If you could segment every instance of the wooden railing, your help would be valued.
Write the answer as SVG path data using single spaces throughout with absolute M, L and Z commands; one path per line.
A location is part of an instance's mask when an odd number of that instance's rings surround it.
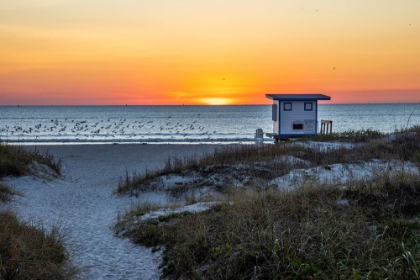
M 331 120 L 321 120 L 321 127 L 320 134 L 332 134 L 332 125 L 333 121 Z

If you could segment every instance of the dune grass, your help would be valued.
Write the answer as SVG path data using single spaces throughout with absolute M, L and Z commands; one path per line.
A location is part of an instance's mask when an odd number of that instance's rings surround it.
M 54 159 L 53 155 L 47 154 L 43 154 L 36 150 L 30 151 L 22 147 L 18 146 L 14 146 L 2 143 L 0 143 L 0 178 L 11 175 L 16 176 L 28 175 L 30 171 L 27 165 L 32 162 L 35 161 L 40 164 L 44 164 L 50 167 L 60 175 L 61 167 L 62 163 L 60 159 Z
M 361 130 L 352 130 L 341 132 L 336 132 L 329 134 L 320 134 L 316 136 L 310 138 L 311 140 L 318 141 L 332 141 L 339 140 L 350 141 L 354 143 L 370 141 L 374 139 L 378 139 L 383 138 L 384 134 L 378 131 L 370 129 L 363 129 Z
M 156 186 L 149 183 L 154 179 L 166 174 L 185 174 L 185 170 L 196 171 L 204 175 L 210 171 L 216 167 L 219 169 L 224 167 L 229 168 L 235 164 L 246 165 L 250 175 L 254 178 L 270 179 L 284 175 L 296 168 L 311 167 L 341 163 L 352 163 L 374 159 L 387 160 L 410 160 L 420 164 L 420 153 L 418 147 L 420 139 L 420 125 L 409 129 L 395 133 L 393 139 L 379 132 L 369 130 L 356 132 L 351 131 L 330 136 L 317 136 L 296 142 L 258 147 L 254 145 L 235 145 L 218 148 L 212 153 L 202 157 L 168 158 L 165 165 L 162 169 L 153 171 L 147 170 L 142 174 L 127 174 L 120 181 L 115 193 L 124 194 L 137 194 L 146 191 L 153 190 Z M 323 150 L 313 149 L 304 145 L 308 140 L 324 141 L 329 140 L 354 143 L 351 149 L 347 148 L 327 149 Z M 308 165 L 297 162 L 292 165 L 280 159 L 289 156 L 305 161 Z
M 9 145 L 8 144 L 0 143 L 0 179 L 6 176 L 21 176 L 28 175 L 32 172 L 27 165 L 33 162 L 37 162 L 40 164 L 44 164 L 52 168 L 59 175 L 61 171 L 62 163 L 60 159 L 56 159 L 50 154 L 41 154 L 38 150 L 30 151 L 22 147 Z M 12 196 L 16 194 L 12 189 L 3 183 L 0 182 L 0 202 L 9 202 Z
M 71 279 L 77 274 L 77 270 L 68 263 L 68 256 L 63 244 L 63 238 L 59 230 L 56 227 L 49 231 L 41 227 L 28 223 L 20 222 L 15 213 L 7 211 L 0 211 L 0 279 Z M 61 170 L 61 161 L 53 159 L 52 155 L 43 155 L 36 151 L 29 151 L 21 147 L 0 144 L 0 179 L 5 176 L 16 176 L 29 175 L 31 172 L 27 165 L 33 161 L 50 166 L 54 170 L 59 174 Z M 10 202 L 17 193 L 4 183 L 0 182 L 0 205 Z
M 163 249 L 162 276 L 171 279 L 419 279 L 420 268 L 420 174 L 384 170 L 373 178 L 336 185 L 324 185 L 311 181 L 291 192 L 284 192 L 255 180 L 250 186 L 239 188 L 230 187 L 227 195 L 207 211 L 196 213 L 178 213 L 151 219 L 141 219 L 141 215 L 151 210 L 150 205 L 138 206 L 137 210 L 121 218 L 126 224 L 125 236 L 130 238 L 134 243 Z M 140 176 L 136 180 L 127 178 L 133 188 L 144 185 L 144 181 L 166 174 L 175 173 L 181 174 L 189 169 L 204 170 L 209 165 L 247 164 L 251 166 L 264 162 L 275 162 L 278 157 L 290 155 L 310 163 L 308 166 L 317 166 L 335 163 L 350 163 L 374 159 L 412 161 L 420 165 L 420 126 L 408 130 L 400 131 L 392 136 L 366 137 L 361 143 L 359 137 L 354 141 L 361 144 L 348 149 L 320 150 L 308 148 L 304 145 L 272 145 L 260 148 L 249 146 L 235 146 L 217 150 L 212 154 L 199 159 L 169 160 L 163 169 Z M 255 173 L 251 175 L 270 178 L 286 172 L 296 166 L 285 163 L 263 174 Z M 131 193 L 120 186 L 123 192 Z
M 176 279 L 366 279 L 413 279 L 418 277 L 420 260 L 420 224 L 418 220 L 420 213 L 420 177 L 407 174 L 402 177 L 389 178 L 385 175 L 372 181 L 361 181 L 345 188 L 317 185 L 307 186 L 292 193 L 279 192 L 274 190 L 263 192 L 247 192 L 239 191 L 228 201 L 203 212 L 194 214 L 172 215 L 143 221 L 127 235 L 136 243 L 148 246 L 164 246 L 164 254 L 162 265 L 163 276 L 170 276 Z
M 48 232 L 44 229 L 30 224 L 19 222 L 14 213 L 8 212 L 0 212 L 0 279 L 71 279 L 77 271 L 67 263 L 68 257 L 64 247 L 62 237 L 58 229 L 53 229 Z
M 13 196 L 18 194 L 14 191 L 8 186 L 1 182 L 0 183 L 0 206 L 2 202 L 3 203 L 10 202 Z

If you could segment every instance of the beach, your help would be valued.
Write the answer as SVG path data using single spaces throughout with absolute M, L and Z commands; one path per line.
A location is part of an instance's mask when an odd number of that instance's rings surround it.
M 48 153 L 61 160 L 63 164 L 63 171 L 61 176 L 45 173 L 40 177 L 27 176 L 18 178 L 5 178 L 5 182 L 23 195 L 15 198 L 14 202 L 8 206 L 15 210 L 23 220 L 30 221 L 47 229 L 58 227 L 62 231 L 67 249 L 70 255 L 70 261 L 81 270 L 79 279 L 158 279 L 160 274 L 158 267 L 160 260 L 160 252 L 152 253 L 150 248 L 134 245 L 127 239 L 115 237 L 113 227 L 119 215 L 136 202 L 145 201 L 166 203 L 167 198 L 165 193 L 146 193 L 138 197 L 119 196 L 114 193 L 120 179 L 135 172 L 141 175 L 146 169 L 151 170 L 163 167 L 169 157 L 199 156 L 213 151 L 218 145 L 176 145 L 158 144 L 154 145 L 130 144 L 107 145 L 52 145 L 24 146 L 30 150 L 36 149 L 43 153 Z
M 255 150 L 259 155 L 248 153 L 251 146 L 243 145 L 240 151 L 247 151 L 241 156 L 257 158 L 250 166 L 239 159 L 236 163 L 220 166 L 208 164 L 202 173 L 187 169 L 182 173 L 165 174 L 146 180 L 151 184 L 159 185 L 158 188 L 146 188 L 121 195 L 115 194 L 119 183 L 132 175 L 163 168 L 169 158 L 199 157 L 225 145 L 123 144 L 93 145 L 51 145 L 23 146 L 29 150 L 37 150 L 42 153 L 51 155 L 62 162 L 62 174 L 58 175 L 49 167 L 34 163 L 28 164 L 38 176 L 8 177 L 3 178 L 4 183 L 19 193 L 6 207 L 16 212 L 20 220 L 32 223 L 46 231 L 58 228 L 68 252 L 70 263 L 81 270 L 76 279 L 159 279 L 163 272 L 159 267 L 166 256 L 163 246 L 156 246 L 152 253 L 152 248 L 133 243 L 129 238 L 123 238 L 126 232 L 135 228 L 139 220 L 153 218 L 183 211 L 194 212 L 204 211 L 218 202 L 215 193 L 223 194 L 223 188 L 227 186 L 245 193 L 253 189 L 259 193 L 263 190 L 277 189 L 286 194 L 291 194 L 295 191 L 301 192 L 311 185 L 325 191 L 325 187 L 344 191 L 351 186 L 391 178 L 417 178 L 419 165 L 400 156 L 394 157 L 400 149 L 393 147 L 386 156 L 383 149 L 389 142 L 399 145 L 392 136 L 381 140 L 383 146 L 373 143 L 357 143 L 337 141 L 325 142 L 308 141 L 284 143 L 296 147 L 290 150 L 278 145 L 267 144 L 264 148 Z M 126 224 L 115 225 L 129 208 L 143 202 L 148 202 L 162 206 Z M 202 186 L 199 194 L 207 194 L 207 200 L 187 200 L 188 196 L 176 196 L 165 190 L 176 189 L 180 183 L 193 186 Z M 363 156 L 369 146 L 375 148 L 377 156 Z M 306 147 L 319 153 L 309 153 L 310 157 L 306 156 L 298 146 Z M 339 205 L 350 206 L 350 198 L 338 200 Z M 274 162 L 267 156 L 275 150 L 279 151 Z M 328 161 L 321 164 L 313 164 L 318 156 Z M 404 134 L 407 140 L 417 141 L 414 134 Z M 234 235 L 238 235 L 243 231 L 240 223 Z

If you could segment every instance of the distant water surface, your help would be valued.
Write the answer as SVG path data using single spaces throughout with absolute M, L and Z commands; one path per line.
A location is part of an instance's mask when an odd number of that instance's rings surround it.
M 318 119 L 324 119 L 333 120 L 333 131 L 340 132 L 352 130 L 371 129 L 380 131 L 384 133 L 389 133 L 416 125 L 420 125 L 420 103 L 400 104 L 346 104 L 320 105 L 318 115 Z
M 255 130 L 260 127 L 266 132 L 272 132 L 271 105 L 250 105 L 248 106 L 19 106 L 0 106 L 0 140 L 4 142 L 25 144 L 42 143 L 158 143 L 219 143 L 246 142 L 253 141 Z M 351 130 L 372 129 L 387 133 L 403 128 L 415 125 L 420 125 L 420 104 L 351 104 L 331 105 L 319 105 L 318 114 L 318 120 L 324 119 L 333 120 L 333 131 L 338 132 Z

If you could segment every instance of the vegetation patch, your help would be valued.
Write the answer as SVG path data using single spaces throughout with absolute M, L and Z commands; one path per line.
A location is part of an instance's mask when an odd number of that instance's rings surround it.
M 77 271 L 67 263 L 68 256 L 63 245 L 62 237 L 57 229 L 52 229 L 49 233 L 32 225 L 19 222 L 14 213 L 6 212 L 0 212 L 0 279 L 71 279 Z
M 18 220 L 15 213 L 2 211 L 0 214 L 0 279 L 71 279 L 77 274 L 77 270 L 68 263 L 68 256 L 63 244 L 63 237 L 57 228 L 48 231 L 28 223 L 23 223 Z M 43 155 L 36 151 L 29 151 L 21 147 L 7 145 L 0 143 L 0 179 L 5 176 L 19 176 L 33 174 L 38 170 L 30 167 L 38 164 L 48 166 L 59 174 L 61 169 L 61 161 L 54 159 L 52 155 Z M 10 202 L 12 196 L 19 194 L 0 181 L 0 204 Z
M 225 189 L 225 185 L 244 186 L 249 186 L 256 182 L 262 185 L 270 180 L 283 176 L 296 169 L 339 164 L 354 163 L 376 159 L 383 161 L 400 160 L 410 160 L 416 163 L 419 162 L 420 127 L 415 127 L 409 130 L 399 132 L 386 136 L 376 131 L 368 130 L 344 132 L 334 136 L 317 136 L 309 140 L 326 140 L 318 137 L 332 137 L 336 141 L 355 142 L 359 143 L 350 147 L 338 147 L 331 149 L 315 149 L 301 144 L 309 141 L 305 139 L 297 141 L 259 147 L 254 145 L 231 145 L 217 149 L 212 153 L 200 158 L 192 157 L 169 159 L 161 170 L 152 171 L 148 170 L 143 174 L 135 174 L 131 176 L 127 173 L 125 178 L 121 179 L 116 192 L 120 194 L 129 194 L 137 196 L 146 191 L 165 190 L 177 197 L 181 196 L 194 186 L 194 188 L 211 188 L 216 191 Z M 162 177 L 171 175 L 194 179 L 182 185 L 162 185 Z
M 387 136 L 371 131 L 354 132 L 340 135 L 334 141 L 358 142 L 349 148 L 315 149 L 293 142 L 258 147 L 252 146 L 230 146 L 222 148 L 200 159 L 177 160 L 176 168 L 172 170 L 167 162 L 166 168 L 127 180 L 131 185 L 129 189 L 120 183 L 119 193 L 128 193 L 144 187 L 144 182 L 156 182 L 166 175 L 188 176 L 194 174 L 194 178 L 231 178 L 229 182 L 221 179 L 221 186 L 228 189 L 220 203 L 203 212 L 142 219 L 140 215 L 125 236 L 131 238 L 133 242 L 147 246 L 163 248 L 162 277 L 169 279 L 419 279 L 420 258 L 420 175 L 408 173 L 405 168 L 393 173 L 391 164 L 380 172 L 375 170 L 376 174 L 361 180 L 339 183 L 321 183 L 308 179 L 298 188 L 287 192 L 268 186 L 268 182 L 293 170 L 316 167 L 330 173 L 337 164 L 346 164 L 350 167 L 362 162 L 396 162 L 415 161 L 420 150 L 420 127 L 414 128 Z M 231 187 L 233 180 L 247 178 L 246 188 Z M 197 181 L 186 181 L 182 188 L 197 188 Z M 132 221 L 133 217 L 128 214 L 120 220 Z
M 43 154 L 36 150 L 30 151 L 22 147 L 9 145 L 0 142 L 0 178 L 11 175 L 14 176 L 21 176 L 31 174 L 31 171 L 28 165 L 33 162 L 37 162 L 39 164 L 44 164 L 52 168 L 56 172 L 60 175 L 62 163 L 60 159 L 56 159 L 50 154 Z
M 8 186 L 1 182 L 0 183 L 0 206 L 2 202 L 3 203 L 10 202 L 12 198 L 13 195 L 17 195 L 18 193 L 14 191 Z
M 162 269 L 164 278 L 168 276 L 178 279 L 341 279 L 363 279 L 371 277 L 375 279 L 412 279 L 418 277 L 419 270 L 417 266 L 420 262 L 420 224 L 416 217 L 420 216 L 420 176 L 407 174 L 401 177 L 389 177 L 384 175 L 371 181 L 358 181 L 346 187 L 334 187 L 319 185 L 306 186 L 291 193 L 276 191 L 237 193 L 226 202 L 201 213 L 175 214 L 142 221 L 127 235 L 136 243 L 151 247 L 164 246 Z
M 313 137 L 312 140 L 325 142 L 326 141 L 337 141 L 335 140 L 344 141 L 348 141 L 353 143 L 364 142 L 369 141 L 373 139 L 378 139 L 383 138 L 384 134 L 378 131 L 370 129 L 364 129 L 360 130 L 353 130 L 341 132 L 337 132 L 329 134 L 320 134 L 316 136 Z

